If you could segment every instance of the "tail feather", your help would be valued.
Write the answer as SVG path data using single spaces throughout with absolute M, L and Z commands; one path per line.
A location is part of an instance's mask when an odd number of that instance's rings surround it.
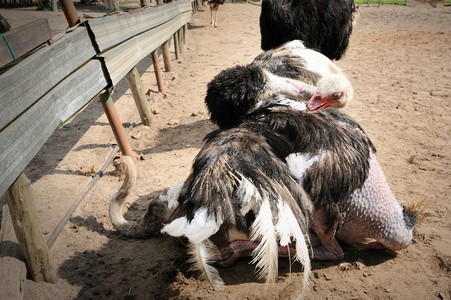
M 236 193 L 237 196 L 240 201 L 240 205 L 241 207 L 240 212 L 242 216 L 246 215 L 256 203 L 262 201 L 261 195 L 256 187 L 248 179 L 238 172 L 236 172 L 240 177 L 239 181 L 237 178 L 237 180 L 239 183 Z
M 265 278 L 267 283 L 275 282 L 278 272 L 278 244 L 275 232 L 275 227 L 272 221 L 272 216 L 271 207 L 267 195 L 264 195 L 261 201 L 261 204 L 255 220 L 251 228 L 252 235 L 251 240 L 255 241 L 259 241 L 259 246 L 254 250 L 252 263 L 256 263 L 257 275 L 258 279 L 262 279 Z
M 295 246 L 296 250 L 296 258 L 304 267 L 303 290 L 308 286 L 309 281 L 311 269 L 310 259 L 308 249 L 309 240 L 307 235 L 303 233 L 299 225 L 293 212 L 287 203 L 282 203 L 284 204 L 280 204 L 279 213 L 279 222 L 286 222 L 289 232 L 280 233 L 278 234 L 291 236 L 296 242 Z M 287 244 L 282 243 L 287 239 L 281 239 L 280 242 L 281 246 L 288 246 L 288 242 Z
M 218 216 L 217 218 L 209 214 L 207 209 L 203 208 L 195 212 L 194 217 L 190 222 L 185 216 L 180 217 L 165 225 L 161 231 L 162 233 L 166 233 L 174 237 L 184 236 L 188 238 L 191 243 L 196 244 L 200 244 L 218 231 L 223 221 L 222 217 Z
M 190 245 L 189 253 L 191 257 L 188 263 L 192 264 L 191 270 L 200 272 L 200 278 L 206 280 L 217 290 L 223 290 L 224 284 L 216 268 L 210 265 L 220 260 L 219 252 L 216 246 L 208 239 L 196 244 L 192 243 Z
M 413 227 L 423 220 L 425 216 L 425 211 L 428 207 L 430 202 L 428 198 L 426 196 L 422 196 L 419 200 L 410 202 L 404 206 L 403 211 L 406 221 L 410 227 Z

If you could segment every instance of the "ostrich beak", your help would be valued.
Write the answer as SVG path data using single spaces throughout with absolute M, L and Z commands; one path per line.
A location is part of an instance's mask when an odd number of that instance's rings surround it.
M 307 110 L 305 110 L 309 113 L 312 113 L 320 110 L 328 106 L 329 104 L 322 96 L 320 92 L 317 91 L 310 99 L 307 104 Z
M 307 104 L 307 112 L 310 113 L 316 112 L 325 108 L 329 106 L 333 103 L 338 101 L 338 99 L 333 98 L 329 95 L 326 95 L 324 98 L 318 90 L 310 99 Z

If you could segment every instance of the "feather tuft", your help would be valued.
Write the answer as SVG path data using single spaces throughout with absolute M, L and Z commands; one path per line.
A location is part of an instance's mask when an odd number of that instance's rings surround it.
M 267 195 L 263 195 L 258 213 L 256 214 L 256 218 L 251 228 L 252 237 L 250 241 L 257 241 L 260 243 L 252 253 L 254 257 L 251 263 L 256 263 L 257 275 L 257 279 L 266 279 L 267 283 L 275 282 L 278 272 L 278 244 L 275 232 L 275 227 L 272 221 L 272 213 L 270 204 Z
M 221 216 L 215 217 L 210 214 L 207 209 L 201 208 L 194 213 L 194 217 L 190 222 L 185 216 L 175 219 L 170 223 L 165 225 L 161 231 L 162 233 L 166 233 L 174 237 L 184 236 L 188 238 L 191 243 L 198 244 L 207 239 L 218 231 L 220 227 L 223 222 L 223 218 Z
M 220 260 L 219 252 L 216 246 L 208 239 L 200 243 L 196 244 L 190 243 L 189 253 L 191 257 L 188 263 L 192 264 L 191 269 L 189 270 L 200 272 L 200 278 L 207 281 L 217 290 L 224 290 L 224 283 L 219 274 L 216 268 L 210 265 Z
M 405 217 L 409 227 L 413 227 L 423 220 L 426 214 L 425 211 L 428 207 L 430 205 L 430 201 L 425 195 L 421 196 L 419 200 L 410 202 L 403 207 L 403 213 Z
M 243 175 L 239 174 L 242 178 L 236 192 L 238 199 L 240 199 L 240 205 L 241 207 L 240 212 L 242 216 L 245 216 L 255 204 L 255 202 L 261 202 L 261 196 L 257 188 L 246 178 Z
M 311 269 L 310 259 L 308 249 L 309 240 L 307 235 L 307 241 L 299 225 L 293 212 L 287 203 L 283 203 L 283 209 L 285 217 L 286 217 L 290 232 L 296 242 L 295 246 L 296 250 L 296 259 L 304 266 L 303 287 L 303 292 L 307 286 L 309 282 L 310 275 Z

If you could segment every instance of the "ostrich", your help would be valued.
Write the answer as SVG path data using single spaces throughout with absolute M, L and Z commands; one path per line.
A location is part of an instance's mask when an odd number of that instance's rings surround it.
M 333 60 L 339 60 L 345 52 L 348 45 L 356 15 L 355 5 L 353 0 L 263 0 L 260 18 L 260 27 L 262 39 L 260 47 L 264 50 L 269 50 L 279 46 L 288 41 L 298 39 L 303 41 L 308 48 L 315 49 Z
M 326 108 L 343 108 L 353 99 L 353 91 L 352 86 L 342 70 L 333 63 L 330 59 L 318 52 L 305 47 L 301 41 L 296 40 L 284 44 L 275 49 L 264 52 L 255 58 L 253 62 L 245 66 L 236 66 L 222 71 L 209 83 L 205 100 L 207 106 L 210 112 L 211 120 L 222 128 L 235 126 L 235 122 L 264 103 L 263 99 L 275 100 L 274 95 L 284 95 L 290 98 L 284 98 L 285 102 L 290 101 L 293 108 L 300 106 L 299 102 L 293 100 L 309 100 L 307 104 L 307 111 L 313 112 Z M 305 105 L 301 105 L 302 110 Z
M 210 10 L 211 22 L 210 26 L 214 26 L 216 29 L 217 25 L 217 12 L 219 8 L 219 6 L 224 4 L 225 2 L 225 0 L 203 0 L 202 3 L 203 5 L 205 1 L 206 2 L 209 4 Z
M 128 163 L 125 168 L 128 172 L 121 190 L 113 197 L 110 214 L 113 225 L 120 231 L 131 236 L 156 235 L 161 227 L 163 232 L 176 237 L 184 236 L 190 241 L 193 264 L 215 288 L 220 289 L 224 286 L 213 264 L 229 266 L 239 257 L 252 255 L 259 277 L 272 283 L 277 275 L 277 254 L 290 255 L 304 265 L 304 286 L 307 282 L 311 258 L 318 260 L 333 260 L 342 259 L 344 254 L 336 238 L 352 243 L 373 239 L 372 247 L 402 250 L 411 244 L 413 227 L 419 222 L 425 203 L 421 201 L 401 207 L 391 192 L 375 156 L 375 148 L 361 127 L 352 118 L 337 110 L 325 110 L 312 114 L 279 104 L 284 96 L 279 95 L 243 118 L 236 127 L 220 129 L 207 135 L 204 146 L 196 157 L 190 174 L 186 181 L 169 190 L 167 195 L 151 203 L 147 214 L 138 222 L 124 221 L 120 210 L 133 182 L 133 164 Z M 312 230 L 321 243 L 317 245 L 311 245 L 307 230 Z

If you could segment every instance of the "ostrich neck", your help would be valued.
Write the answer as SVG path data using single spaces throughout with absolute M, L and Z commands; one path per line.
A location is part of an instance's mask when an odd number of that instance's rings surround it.
M 276 94 L 283 95 L 295 99 L 304 100 L 308 100 L 314 95 L 317 90 L 317 88 L 313 85 L 308 84 L 304 82 L 284 77 L 280 77 L 273 74 L 269 72 L 265 71 L 266 81 L 265 89 L 266 91 L 265 96 L 272 96 Z

